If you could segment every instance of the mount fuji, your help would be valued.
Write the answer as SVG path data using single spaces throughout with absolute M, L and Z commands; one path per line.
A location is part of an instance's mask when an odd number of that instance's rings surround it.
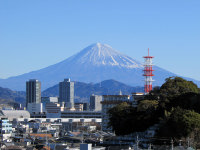
M 39 70 L 17 76 L 4 79 L 0 79 L 0 86 L 3 87 L 9 88 L 13 90 L 25 90 L 25 82 L 30 79 L 39 79 L 42 83 L 42 90 L 46 89 L 57 84 L 65 78 L 70 78 L 74 81 L 87 82 L 92 82 L 96 83 L 104 80 L 113 79 L 124 83 L 133 86 L 143 86 L 144 82 L 143 74 L 143 64 L 136 60 L 115 50 L 108 45 L 99 43 L 95 43 L 87 47 L 78 53 L 61 62 Z M 160 85 L 164 83 L 165 78 L 172 76 L 177 76 L 175 74 L 156 66 L 154 66 L 155 81 L 152 85 Z

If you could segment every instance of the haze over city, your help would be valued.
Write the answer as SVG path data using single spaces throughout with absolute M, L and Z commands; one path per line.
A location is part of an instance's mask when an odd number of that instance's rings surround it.
M 142 56 L 147 55 L 147 49 L 150 48 L 150 54 L 155 56 L 154 64 L 167 70 L 179 75 L 200 80 L 199 76 L 200 72 L 198 64 L 199 64 L 200 47 L 199 43 L 200 39 L 200 22 L 199 18 L 200 12 L 199 8 L 200 4 L 199 0 L 189 1 L 184 0 L 172 1 L 134 1 L 130 0 L 124 1 L 120 0 L 116 1 L 112 0 L 106 1 L 107 0 L 96 1 L 88 0 L 80 1 L 82 0 L 71 1 L 65 0 L 55 1 L 51 0 L 45 1 L 24 1 L 26 0 L 16 1 L 0 1 L 0 17 L 1 21 L 0 26 L 0 50 L 1 54 L 0 59 L 0 78 L 7 78 L 43 68 L 61 61 L 73 55 L 89 45 L 98 42 L 111 45 L 113 48 L 141 62 L 143 61 Z

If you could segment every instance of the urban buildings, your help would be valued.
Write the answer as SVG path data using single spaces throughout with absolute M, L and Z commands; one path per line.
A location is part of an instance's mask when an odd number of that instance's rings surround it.
M 27 107 L 29 103 L 41 103 L 41 82 L 35 79 L 30 79 L 30 80 L 26 82 L 26 107 Z
M 90 110 L 95 111 L 101 111 L 102 109 L 101 103 L 102 99 L 102 96 L 98 95 L 91 95 L 90 98 Z
M 75 104 L 74 102 L 74 107 L 76 111 L 89 111 L 89 103 L 85 102 L 76 102 Z
M 60 104 L 51 102 L 50 103 L 46 103 L 46 108 L 45 106 L 46 112 L 46 117 L 49 118 L 60 118 L 61 116 L 61 108 Z
M 80 118 L 85 119 L 83 118 L 94 119 L 101 119 L 101 111 L 64 111 L 62 112 L 61 113 L 61 118 L 78 118 L 76 119 Z
M 41 102 L 41 82 L 35 79 L 30 79 L 30 80 L 26 82 L 26 105 L 27 109 L 31 114 L 34 113 L 38 112 L 42 112 L 44 111 L 43 106 Z
M 0 123 L 0 130 L 1 136 L 0 134 L 1 138 L 2 141 L 7 140 L 11 137 L 12 129 L 12 124 L 9 120 L 8 118 L 1 118 Z
M 45 112 L 46 110 L 46 104 L 51 103 L 58 103 L 58 97 L 42 97 L 41 100 L 44 110 Z
M 74 109 L 74 82 L 71 82 L 70 79 L 64 79 L 64 81 L 59 83 L 59 103 L 63 103 L 64 102 L 67 109 Z
M 82 103 L 74 103 L 74 107 L 76 111 L 83 111 L 83 108 L 84 104 Z
M 42 103 L 48 103 L 53 102 L 54 103 L 58 103 L 58 97 L 42 97 L 41 100 Z
M 5 134 L 12 133 L 12 125 L 8 119 L 9 118 L 1 118 L 0 123 L 0 127 L 1 133 Z
M 44 103 L 28 103 L 27 108 L 27 110 L 31 113 L 29 114 L 37 113 L 41 113 L 45 112 L 45 110 L 43 104 Z

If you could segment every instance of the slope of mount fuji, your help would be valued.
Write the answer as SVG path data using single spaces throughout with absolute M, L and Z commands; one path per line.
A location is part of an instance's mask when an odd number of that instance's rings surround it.
M 37 79 L 41 81 L 43 90 L 57 84 L 65 78 L 70 78 L 74 81 L 86 82 L 87 83 L 93 82 L 95 83 L 100 82 L 104 80 L 113 79 L 126 84 L 133 86 L 143 86 L 143 65 L 139 62 L 130 57 L 119 52 L 115 50 L 111 47 L 105 44 L 96 43 L 89 46 L 84 49 L 78 53 L 61 62 L 39 70 L 24 74 L 19 76 L 11 77 L 7 79 L 0 79 L 0 86 L 9 88 L 13 90 L 25 90 L 25 82 L 30 79 Z M 155 66 L 155 78 L 154 76 L 155 81 L 154 85 L 161 85 L 167 77 L 176 75 L 165 70 Z

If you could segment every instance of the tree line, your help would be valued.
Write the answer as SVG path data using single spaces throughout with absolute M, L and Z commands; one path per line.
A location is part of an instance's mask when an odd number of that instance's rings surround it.
M 166 79 L 165 83 L 160 87 L 155 87 L 149 94 L 145 96 L 144 100 L 139 101 L 137 107 L 133 107 L 133 106 L 125 102 L 118 105 L 112 108 L 108 111 L 109 117 L 109 127 L 110 125 L 117 135 L 125 135 L 136 132 L 143 132 L 155 124 L 159 124 L 159 127 L 156 133 L 156 138 L 172 138 L 176 140 L 185 140 L 189 138 L 192 139 L 192 142 L 195 147 L 200 147 L 200 90 L 197 85 L 192 82 L 193 81 L 188 81 L 180 77 L 171 77 Z

